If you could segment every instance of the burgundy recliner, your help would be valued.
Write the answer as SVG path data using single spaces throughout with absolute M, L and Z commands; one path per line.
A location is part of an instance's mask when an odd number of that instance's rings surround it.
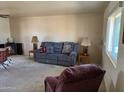
M 45 91 L 48 92 L 97 92 L 101 83 L 102 80 L 105 73 L 105 70 L 104 70 L 100 67 L 94 64 L 87 64 L 83 65 L 77 66 L 67 68 L 59 75 L 61 76 L 55 77 L 48 77 L 46 78 L 44 84 L 45 82 Z

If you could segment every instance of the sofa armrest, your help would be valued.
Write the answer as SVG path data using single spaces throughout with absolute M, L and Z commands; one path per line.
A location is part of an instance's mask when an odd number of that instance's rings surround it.
M 56 87 L 59 83 L 57 82 L 59 82 L 57 78 L 58 77 L 46 77 L 45 82 L 44 80 L 45 87 L 45 91 L 48 92 L 55 92 Z
M 77 56 L 77 52 L 72 51 L 70 54 L 71 57 L 76 57 Z
M 34 59 L 36 62 L 36 54 L 40 53 L 40 49 L 36 49 L 35 51 L 34 49 Z
M 74 65 L 76 63 L 77 57 L 77 52 L 73 51 L 72 51 L 69 56 L 70 56 L 72 60 L 71 63 Z

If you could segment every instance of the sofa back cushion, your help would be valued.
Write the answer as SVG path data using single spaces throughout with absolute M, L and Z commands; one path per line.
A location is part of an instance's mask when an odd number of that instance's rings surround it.
M 98 66 L 94 64 L 87 64 L 83 65 L 72 67 L 66 69 L 60 74 L 59 79 L 65 82 L 69 82 L 74 81 L 88 79 L 95 78 L 105 73 L 105 71 L 103 70 Z
M 61 54 L 65 44 L 66 46 L 67 44 L 71 46 L 70 51 L 70 52 L 75 51 L 77 52 L 78 46 L 77 48 L 78 44 L 77 43 L 71 42 L 42 42 L 41 46 L 45 47 L 47 52 L 47 47 L 52 47 L 53 47 L 53 53 L 57 54 Z M 51 49 L 52 49 L 52 48 L 51 48 Z
M 43 46 L 46 47 L 53 47 L 54 43 L 52 42 L 42 42 Z
M 61 54 L 63 45 L 63 43 L 55 42 L 53 48 L 54 46 L 54 53 Z
M 52 46 L 48 46 L 47 48 L 46 46 L 46 53 L 51 54 L 55 53 L 54 52 L 54 48 Z
M 45 48 L 46 48 L 46 53 L 50 53 L 50 54 L 54 53 L 53 48 L 54 50 L 53 46 L 53 42 L 42 42 L 41 46 Z
M 41 46 L 42 45 L 44 47 L 46 47 L 46 53 L 50 53 L 61 54 L 63 45 L 63 42 L 42 42 Z

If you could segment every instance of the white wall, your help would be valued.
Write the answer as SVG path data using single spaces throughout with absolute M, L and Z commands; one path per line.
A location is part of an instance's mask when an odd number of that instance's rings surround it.
M 10 36 L 10 29 L 9 18 L 1 18 L 0 16 L 0 44 L 6 43 L 7 42 L 7 38 L 11 37 Z
M 124 91 L 124 79 L 123 81 L 124 77 L 124 44 L 122 44 L 123 27 L 124 19 L 124 12 L 123 10 L 122 17 L 122 24 L 120 36 L 119 50 L 118 55 L 119 55 L 117 63 L 117 67 L 115 68 L 112 63 L 110 59 L 108 57 L 105 51 L 105 46 L 103 46 L 103 66 L 106 71 L 105 78 L 106 91 Z M 106 37 L 106 31 L 107 17 L 109 14 L 111 10 L 118 2 L 110 2 L 110 3 L 105 12 L 104 17 L 104 30 L 103 34 L 104 40 L 104 45 L 106 45 L 105 39 Z
M 102 38 L 103 14 L 79 14 L 77 15 L 63 15 L 49 16 L 31 17 L 14 17 L 10 18 L 11 28 L 11 33 L 14 38 L 15 41 L 18 42 L 22 42 L 24 45 L 24 51 L 25 55 L 27 55 L 29 50 L 33 48 L 32 47 L 31 39 L 33 35 L 37 35 L 39 39 L 40 42 L 45 41 L 68 41 L 79 42 L 82 37 L 89 37 L 91 40 L 92 44 L 89 50 L 90 50 L 91 58 L 91 62 L 94 63 L 94 62 L 99 64 L 100 62 L 101 64 L 101 45 L 102 47 L 101 40 Z

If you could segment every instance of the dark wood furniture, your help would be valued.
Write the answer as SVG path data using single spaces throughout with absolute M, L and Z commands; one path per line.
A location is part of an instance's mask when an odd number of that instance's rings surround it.
M 16 43 L 17 51 L 18 56 L 19 55 L 23 55 L 23 44 L 21 43 Z
M 0 48 L 5 48 L 5 44 L 0 44 Z
M 16 43 L 6 43 L 5 46 L 7 47 L 11 47 L 11 55 L 16 55 L 17 53 L 17 48 Z
M 11 47 L 11 55 L 23 55 L 23 44 L 21 43 L 8 43 L 4 44 L 0 44 L 0 48 Z

